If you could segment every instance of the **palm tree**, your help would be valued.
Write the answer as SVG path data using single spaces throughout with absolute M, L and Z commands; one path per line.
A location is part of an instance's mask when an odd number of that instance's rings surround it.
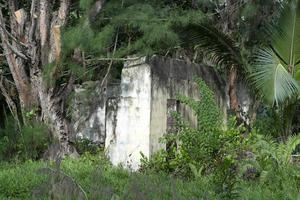
M 300 1 L 296 0 L 292 0 L 289 4 L 286 4 L 278 24 L 277 27 L 272 30 L 273 34 L 271 35 L 272 41 L 270 46 L 260 48 L 254 56 L 252 77 L 255 85 L 262 93 L 262 94 L 269 103 L 278 105 L 293 97 L 296 93 L 298 96 L 300 89 L 298 81 L 300 80 Z
M 295 113 L 295 109 L 294 106 L 299 99 L 300 89 L 299 83 L 300 79 L 300 0 L 289 0 L 284 6 L 278 24 L 270 30 L 271 45 L 258 49 L 254 56 L 251 75 L 253 83 L 267 101 L 270 104 L 282 109 L 283 113 L 283 119 L 285 128 L 284 132 L 286 137 L 291 131 L 293 117 Z

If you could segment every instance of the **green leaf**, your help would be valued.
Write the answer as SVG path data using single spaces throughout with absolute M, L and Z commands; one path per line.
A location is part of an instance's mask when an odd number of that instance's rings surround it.
M 197 25 L 195 24 L 189 25 L 182 29 L 180 35 L 183 46 L 195 47 L 203 52 L 209 59 L 213 63 L 217 65 L 223 65 L 229 67 L 233 66 L 231 65 L 239 66 L 243 63 L 239 48 L 235 42 L 230 37 L 219 30 L 212 25 L 208 22 L 203 22 Z
M 297 81 L 300 81 L 300 69 L 298 69 L 295 74 L 294 76 Z
M 274 31 L 273 38 L 273 46 L 275 50 L 281 57 L 287 65 L 294 66 L 300 59 L 300 47 L 299 49 L 300 41 L 300 1 L 296 0 L 291 0 L 289 4 L 286 5 L 282 12 L 278 25 L 278 30 Z
M 262 93 L 266 100 L 272 104 L 276 103 L 277 104 L 282 102 L 294 94 L 299 93 L 300 89 L 298 83 L 286 69 L 280 58 L 269 48 L 265 48 L 258 51 L 257 56 L 256 54 L 254 65 L 253 67 L 254 71 L 252 75 L 253 80 L 255 85 Z

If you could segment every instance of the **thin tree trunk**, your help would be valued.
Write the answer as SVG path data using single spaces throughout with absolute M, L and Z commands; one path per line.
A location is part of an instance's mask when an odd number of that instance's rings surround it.
M 230 104 L 230 109 L 235 115 L 237 123 L 237 125 L 243 124 L 248 130 L 248 132 L 251 128 L 249 122 L 245 117 L 243 113 L 242 107 L 240 105 L 239 100 L 237 94 L 237 70 L 236 66 L 232 66 L 230 69 L 228 79 L 229 86 L 228 91 L 229 98 Z
M 239 16 L 236 8 L 239 6 L 239 2 L 235 0 L 226 0 L 225 3 L 226 5 L 224 9 L 220 14 L 221 19 L 222 23 L 223 31 L 224 32 L 234 38 L 233 32 L 234 33 L 237 29 L 237 20 Z M 229 87 L 228 90 L 228 94 L 230 103 L 230 107 L 231 111 L 235 113 L 237 120 L 240 121 L 241 117 L 239 111 L 239 103 L 237 95 L 237 66 L 232 65 L 229 71 L 228 80 Z
M 229 85 L 229 91 L 228 91 L 230 103 L 230 109 L 235 112 L 237 113 L 239 110 L 239 104 L 237 94 L 237 70 L 235 66 L 232 66 L 230 70 L 228 79 Z
M 18 58 L 18 56 L 14 49 L 18 49 L 17 48 L 15 44 L 15 48 L 13 48 L 12 44 L 10 44 L 10 40 L 9 35 L 5 27 L 6 24 L 3 17 L 2 11 L 0 8 L 0 30 L 2 45 L 3 50 L 4 48 L 4 53 L 6 57 L 7 62 L 17 88 L 19 96 L 21 107 L 24 111 L 25 110 L 30 107 L 31 103 L 30 96 L 30 87 L 28 77 L 26 74 L 25 67 L 21 58 Z M 16 28 L 14 25 L 10 27 L 12 28 Z M 10 37 L 14 37 L 13 33 Z M 17 29 L 12 29 L 15 30 Z
M 3 95 L 5 99 L 9 109 L 14 119 L 17 124 L 19 129 L 21 128 L 20 120 L 19 120 L 18 116 L 17 107 L 15 103 L 11 97 L 11 96 L 8 91 L 8 90 L 5 86 L 7 82 L 7 81 L 0 73 L 0 91 L 2 95 Z

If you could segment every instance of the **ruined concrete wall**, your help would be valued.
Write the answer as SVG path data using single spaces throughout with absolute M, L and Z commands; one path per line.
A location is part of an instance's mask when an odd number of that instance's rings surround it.
M 173 122 L 170 119 L 170 111 L 175 110 L 179 111 L 186 120 L 193 126 L 197 127 L 197 119 L 194 112 L 188 107 L 176 102 L 178 95 L 182 95 L 190 97 L 196 100 L 201 100 L 201 92 L 193 79 L 197 77 L 201 77 L 215 93 L 216 99 L 224 113 L 226 113 L 228 104 L 227 90 L 226 83 L 213 68 L 179 60 L 169 59 L 157 56 L 149 58 L 144 58 L 126 63 L 122 71 L 120 87 L 110 87 L 104 92 L 99 92 L 99 82 L 91 83 L 86 83 L 75 89 L 75 113 L 72 118 L 77 136 L 87 138 L 98 143 L 105 144 L 106 154 L 114 165 L 121 164 L 129 168 L 136 170 L 139 166 L 142 152 L 145 156 L 149 157 L 162 148 L 166 148 L 165 144 L 159 143 L 160 138 L 169 131 L 168 124 Z M 244 106 L 249 102 L 249 94 L 242 84 L 239 88 L 239 97 Z
M 184 105 L 179 103 L 178 108 L 168 108 L 168 100 L 176 101 L 178 95 L 182 95 L 191 97 L 196 100 L 200 100 L 200 96 L 197 84 L 191 81 L 185 80 L 171 79 L 167 80 L 166 85 L 161 85 L 160 82 L 159 77 L 153 74 L 152 82 L 153 81 L 151 94 L 152 98 L 151 107 L 151 124 L 150 145 L 151 155 L 161 149 L 165 149 L 166 145 L 159 142 L 160 138 L 166 134 L 168 126 L 168 115 L 170 110 L 175 110 L 181 114 L 185 120 L 189 122 L 191 126 L 196 127 L 197 123 L 197 118 L 194 112 L 188 107 Z
M 120 90 L 119 84 L 110 84 L 104 92 L 100 90 L 100 81 L 89 81 L 79 85 L 75 86 L 74 96 L 69 106 L 69 113 L 71 117 L 71 121 L 73 126 L 73 130 L 77 138 L 83 138 L 87 139 L 100 146 L 104 146 L 106 138 L 106 127 L 107 100 L 109 99 L 118 98 Z
M 99 83 L 98 81 L 94 82 L 93 81 L 89 81 L 75 87 L 74 97 L 71 103 L 70 107 L 70 111 L 73 128 L 77 138 L 85 138 L 90 140 L 100 145 L 104 145 L 105 137 L 105 105 L 104 100 L 100 101 L 100 98 L 103 98 L 103 96 L 98 89 Z
M 188 96 L 196 100 L 201 100 L 199 89 L 193 78 L 197 76 L 203 78 L 216 92 L 216 98 L 222 102 L 225 98 L 223 86 L 221 81 L 214 70 L 201 66 L 187 63 L 180 61 L 155 56 L 151 58 L 143 58 L 127 64 L 122 70 L 121 91 L 116 113 L 113 110 L 111 114 L 106 114 L 106 146 L 107 154 L 114 165 L 121 164 L 135 170 L 139 167 L 141 156 L 141 152 L 148 158 L 160 149 L 165 148 L 165 144 L 161 144 L 159 140 L 167 131 L 168 116 L 170 111 L 168 109 L 168 100 L 176 100 L 179 95 L 183 95 Z M 180 105 L 179 111 L 190 124 L 195 127 L 197 124 L 197 118 L 191 109 L 184 105 Z
M 140 151 L 148 158 L 150 154 L 149 149 L 150 123 L 151 101 L 151 67 L 143 62 L 135 66 L 133 62 L 122 70 L 121 87 L 121 93 L 116 116 L 116 129 L 110 133 L 114 135 L 108 134 L 108 138 L 112 138 L 106 146 L 107 154 L 113 164 L 116 165 L 121 164 L 134 170 L 138 169 L 141 157 Z
M 106 132 L 105 145 L 106 149 L 111 148 L 113 148 L 113 145 L 115 145 L 116 137 L 116 128 L 117 118 L 118 104 L 120 100 L 119 97 L 115 97 L 117 98 L 110 98 L 107 100 L 106 107 L 105 120 Z
M 163 148 L 166 148 L 166 145 L 159 142 L 160 138 L 166 134 L 168 127 L 167 127 L 169 111 L 168 105 L 168 100 L 177 100 L 178 95 L 187 96 L 197 101 L 201 99 L 200 92 L 198 86 L 194 81 L 194 78 L 198 77 L 203 79 L 212 89 L 216 91 L 216 98 L 223 110 L 226 110 L 226 104 L 224 104 L 226 97 L 224 88 L 225 84 L 220 77 L 218 77 L 216 72 L 212 69 L 208 67 L 185 62 L 178 60 L 167 59 L 155 56 L 147 61 L 151 67 L 152 72 L 151 109 L 151 123 L 150 146 L 151 155 L 152 154 Z M 197 118 L 193 110 L 187 106 L 179 103 L 177 110 L 182 116 L 191 126 L 196 127 L 197 125 Z

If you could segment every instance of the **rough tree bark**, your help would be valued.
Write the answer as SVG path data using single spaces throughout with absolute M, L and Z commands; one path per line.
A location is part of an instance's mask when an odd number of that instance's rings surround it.
M 221 19 L 223 28 L 223 32 L 224 32 L 232 37 L 234 37 L 234 33 L 237 29 L 237 20 L 239 16 L 237 11 L 239 6 L 240 2 L 239 2 L 235 0 L 226 0 L 225 6 L 223 11 L 220 14 Z M 230 104 L 230 108 L 235 114 L 238 120 L 241 118 L 239 108 L 239 101 L 237 95 L 237 75 L 238 67 L 240 66 L 232 65 L 229 70 L 228 77 L 228 93 Z
M 17 88 L 22 112 L 29 111 L 36 107 L 40 108 L 41 113 L 39 117 L 41 121 L 46 122 L 49 126 L 53 135 L 59 142 L 59 148 L 49 156 L 54 157 L 59 156 L 76 154 L 76 150 L 71 146 L 71 132 L 70 127 L 65 115 L 65 103 L 67 95 L 71 92 L 75 77 L 71 76 L 69 80 L 64 86 L 48 86 L 43 79 L 43 68 L 50 63 L 58 63 L 61 52 L 60 36 L 61 28 L 66 25 L 70 6 L 70 0 L 59 0 L 59 8 L 55 8 L 52 0 L 31 0 L 31 5 L 30 10 L 22 7 L 21 3 L 16 0 L 8 0 L 8 4 L 9 16 L 3 16 L 2 8 L 0 11 L 0 30 L 1 40 L 7 62 Z M 94 10 L 97 15 L 100 11 L 105 1 L 102 0 L 96 2 Z
M 229 91 L 228 91 L 230 103 L 230 106 L 231 110 L 237 113 L 238 113 L 239 108 L 239 104 L 237 94 L 237 68 L 234 66 L 232 66 L 229 72 L 228 82 L 229 86 Z M 238 115 L 237 117 L 239 117 Z

